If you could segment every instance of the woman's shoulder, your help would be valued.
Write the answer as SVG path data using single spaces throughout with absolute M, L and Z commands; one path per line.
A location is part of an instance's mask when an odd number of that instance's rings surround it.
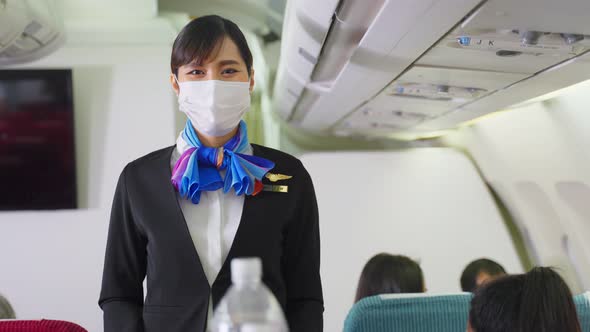
M 284 165 L 288 167 L 303 167 L 301 161 L 297 158 L 285 152 L 264 146 L 255 144 L 251 144 L 253 148 L 253 152 L 255 156 L 261 157 L 272 161 L 276 164 L 280 164 Z
M 175 149 L 175 145 L 167 147 L 149 153 L 138 158 L 132 161 L 127 164 L 127 168 L 135 168 L 133 169 L 143 168 L 150 165 L 157 164 L 159 165 L 163 160 L 168 160 L 168 164 L 174 149 Z
M 274 173 L 278 173 L 290 175 L 297 175 L 297 177 L 305 176 L 305 178 L 309 178 L 309 174 L 302 163 L 299 159 L 289 154 L 282 151 L 259 145 L 252 144 L 254 155 L 260 157 L 267 159 L 275 163 L 275 168 L 270 172 Z

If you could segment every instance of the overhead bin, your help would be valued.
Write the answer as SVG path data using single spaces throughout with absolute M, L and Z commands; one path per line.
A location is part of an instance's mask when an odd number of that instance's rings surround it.
M 275 99 L 273 107 L 276 112 L 281 116 L 283 116 L 291 111 L 298 100 L 296 96 L 291 95 L 282 90 L 279 95 L 275 95 Z
M 283 107 L 288 104 L 281 99 L 291 95 L 298 99 L 304 87 L 310 80 L 311 74 L 318 60 L 323 43 L 332 23 L 334 13 L 338 4 L 338 0 L 325 0 L 321 1 L 305 0 L 288 1 L 285 13 L 285 21 L 283 27 L 281 50 L 281 59 L 277 72 L 274 89 L 275 109 L 279 104 L 283 105 L 279 114 L 285 119 L 289 117 L 295 104 L 293 103 L 287 108 Z
M 309 83 L 288 121 L 301 122 L 323 93 L 329 92 L 356 50 L 357 46 L 364 37 L 369 28 L 384 5 L 385 0 L 367 0 L 363 2 L 347 0 L 340 2 L 333 19 L 331 27 L 322 47 L 321 56 L 315 66 Z
M 326 132 L 336 129 L 343 133 L 347 128 L 370 128 L 380 121 L 394 131 L 401 130 L 418 132 L 451 128 L 457 124 L 517 103 L 590 78 L 588 69 L 580 67 L 590 49 L 590 26 L 587 22 L 587 15 L 590 11 L 590 2 L 586 0 L 564 0 L 560 2 L 545 0 L 438 0 L 362 1 L 342 0 L 336 12 L 343 8 L 343 4 L 364 6 L 347 12 L 359 26 L 365 27 L 368 18 L 374 17 L 361 38 L 342 38 L 338 31 L 344 29 L 341 21 L 333 22 L 308 78 L 298 81 L 302 84 L 292 91 L 301 91 L 296 101 L 287 103 L 282 109 L 289 123 L 309 131 Z M 289 75 L 280 72 L 274 89 L 286 90 Z M 427 116 L 419 121 L 409 120 L 392 112 L 419 113 Z M 294 66 L 288 68 L 293 74 L 309 73 L 308 66 L 301 70 Z M 283 54 L 297 54 L 296 48 L 283 49 Z M 365 107 L 370 107 L 374 116 L 367 118 Z M 328 55 L 339 55 L 332 63 Z M 568 77 L 561 76 L 561 72 L 569 72 Z M 284 65 L 279 71 L 288 72 Z M 345 42 L 328 42 L 338 40 Z
M 288 68 L 277 73 L 276 82 L 274 93 L 274 104 L 275 110 L 283 119 L 287 119 L 290 115 L 292 110 L 300 96 L 306 84 L 306 82 L 300 77 L 293 73 Z
M 285 40 L 290 44 L 282 45 L 283 49 L 287 47 L 294 52 L 287 52 L 282 54 L 285 58 L 287 66 L 287 70 L 296 68 L 296 73 L 302 81 L 308 81 L 317 61 L 325 34 L 328 32 L 329 26 L 324 26 L 313 21 L 303 12 L 297 11 L 294 16 L 289 22 L 287 34 L 286 36 L 293 39 Z
M 408 67 L 418 57 L 440 38 L 442 33 L 451 29 L 457 22 L 471 11 L 480 2 L 473 0 L 406 0 L 385 2 L 358 45 L 347 45 L 355 50 L 331 85 L 315 86 L 312 80 L 308 101 L 303 100 L 304 107 L 298 106 L 298 113 L 303 115 L 294 119 L 305 129 L 318 131 L 327 130 L 357 107 L 377 94 Z M 368 2 L 354 1 L 363 6 L 369 6 Z M 418 22 L 428 22 L 428 24 L 415 24 Z

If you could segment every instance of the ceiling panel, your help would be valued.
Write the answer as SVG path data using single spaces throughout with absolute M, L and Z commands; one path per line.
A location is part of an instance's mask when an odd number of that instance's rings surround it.
M 63 16 L 67 20 L 72 19 L 79 20 L 91 18 L 121 18 L 131 20 L 145 18 L 153 18 L 157 16 L 158 10 L 158 1 L 156 0 L 67 0 L 55 0 Z

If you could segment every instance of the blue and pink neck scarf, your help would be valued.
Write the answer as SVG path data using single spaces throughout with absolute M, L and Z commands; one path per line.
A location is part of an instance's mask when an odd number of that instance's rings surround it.
M 223 188 L 224 193 L 228 193 L 233 188 L 236 195 L 257 195 L 262 189 L 262 178 L 276 165 L 271 161 L 258 157 L 244 154 L 249 148 L 246 125 L 244 121 L 240 122 L 237 134 L 222 147 L 218 148 L 207 147 L 202 145 L 189 119 L 182 134 L 183 139 L 190 147 L 180 157 L 173 168 L 171 181 L 174 187 L 182 197 L 190 200 L 195 204 L 199 203 L 202 191 L 215 191 Z M 220 170 L 225 170 L 225 176 L 222 180 Z

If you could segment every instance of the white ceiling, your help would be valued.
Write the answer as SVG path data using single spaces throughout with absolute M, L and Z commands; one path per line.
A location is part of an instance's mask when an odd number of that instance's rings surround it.
M 107 18 L 131 20 L 140 19 L 148 19 L 156 17 L 158 13 L 158 4 L 157 0 L 67 0 L 55 0 L 63 16 L 67 20 L 78 20 L 98 18 Z
M 272 29 L 280 35 L 282 27 L 283 13 L 286 0 L 242 0 L 238 1 L 234 0 L 158 0 L 158 7 L 160 12 L 182 12 L 187 13 L 191 16 L 198 16 L 210 14 L 216 14 L 227 18 L 235 22 L 243 28 L 258 33 L 264 33 Z

